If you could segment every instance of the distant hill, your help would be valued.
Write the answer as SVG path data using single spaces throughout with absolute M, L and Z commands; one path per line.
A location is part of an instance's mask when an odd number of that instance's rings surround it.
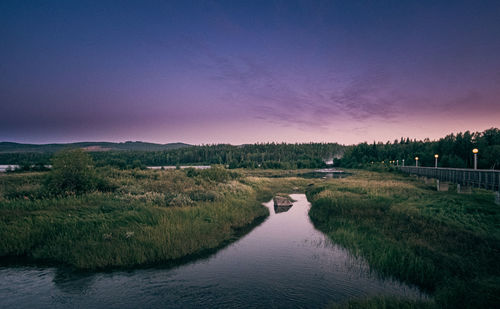
M 134 142 L 128 141 L 119 143 L 107 142 L 84 142 L 72 143 L 50 144 L 26 144 L 10 142 L 0 142 L 0 153 L 18 153 L 33 152 L 44 153 L 46 152 L 53 153 L 65 148 L 81 148 L 91 152 L 112 151 L 157 151 L 177 149 L 192 146 L 184 143 L 177 143 L 159 144 L 136 141 Z

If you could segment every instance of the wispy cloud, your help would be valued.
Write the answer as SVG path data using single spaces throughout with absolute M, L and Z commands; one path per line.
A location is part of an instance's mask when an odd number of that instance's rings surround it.
M 399 105 L 401 96 L 394 88 L 391 82 L 391 76 L 382 70 L 367 72 L 355 77 L 343 78 L 332 73 L 328 74 L 321 72 L 323 79 L 315 77 L 315 83 L 308 81 L 307 76 L 311 72 L 296 72 L 271 70 L 271 65 L 261 60 L 249 57 L 229 57 L 216 54 L 209 49 L 205 49 L 206 64 L 210 69 L 211 79 L 221 83 L 227 93 L 233 98 L 237 98 L 242 107 L 248 109 L 256 118 L 271 120 L 286 125 L 293 124 L 310 127 L 323 128 L 328 127 L 341 120 L 362 121 L 375 118 L 386 120 L 392 120 L 400 110 Z

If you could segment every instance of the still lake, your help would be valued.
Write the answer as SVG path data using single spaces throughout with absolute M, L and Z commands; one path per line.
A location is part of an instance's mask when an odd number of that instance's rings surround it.
M 26 266 L 0 266 L 0 308 L 139 308 L 264 308 L 268 307 L 285 308 L 320 308 L 332 301 L 337 302 L 359 297 L 377 295 L 393 295 L 414 298 L 426 298 L 418 289 L 392 280 L 379 278 L 363 260 L 354 258 L 344 249 L 334 244 L 323 234 L 314 228 L 308 216 L 310 205 L 304 194 L 293 194 L 292 198 L 296 201 L 288 211 L 275 213 L 272 200 L 264 205 L 269 208 L 270 216 L 262 223 L 240 239 L 208 257 L 170 268 L 152 268 L 90 273 L 75 272 L 66 268 Z

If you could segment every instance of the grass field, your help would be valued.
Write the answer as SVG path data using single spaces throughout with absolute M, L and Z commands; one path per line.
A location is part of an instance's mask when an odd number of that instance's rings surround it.
M 310 216 L 316 227 L 323 231 L 335 242 L 349 249 L 353 254 L 364 257 L 373 269 L 386 276 L 390 276 L 416 285 L 429 292 L 433 298 L 432 302 L 412 302 L 404 300 L 378 298 L 352 301 L 340 308 L 395 308 L 399 307 L 416 308 L 431 306 L 453 308 L 491 308 L 500 305 L 500 267 L 498 263 L 500 255 L 500 207 L 495 205 L 492 192 L 476 190 L 471 194 L 458 194 L 454 192 L 437 192 L 432 185 L 427 185 L 413 177 L 389 173 L 354 171 L 351 177 L 333 180 L 308 190 L 307 195 L 312 204 Z
M 43 190 L 44 173 L 0 174 L 0 256 L 7 257 L 17 256 L 46 262 L 67 264 L 82 269 L 94 269 L 160 263 L 177 259 L 219 247 L 233 237 L 234 231 L 268 215 L 268 211 L 261 203 L 270 199 L 274 193 L 299 188 L 304 191 L 305 180 L 270 179 L 250 176 L 242 171 L 230 172 L 223 169 L 214 169 L 210 171 L 178 170 L 158 171 L 146 170 L 133 170 L 123 171 L 107 169 L 98 172 L 117 189 L 106 193 L 96 191 L 80 195 L 46 196 Z
M 164 263 L 216 249 L 234 239 L 236 231 L 268 215 L 267 209 L 260 204 L 278 193 L 306 192 L 312 207 L 309 215 L 315 225 L 335 242 L 349 249 L 352 254 L 364 257 L 373 269 L 383 276 L 393 277 L 418 286 L 429 293 L 431 301 L 418 301 L 382 297 L 354 300 L 333 307 L 348 308 L 492 308 L 500 304 L 500 268 L 498 264 L 500 248 L 500 207 L 493 202 L 493 193 L 476 189 L 470 194 L 458 194 L 454 192 L 437 192 L 434 187 L 415 178 L 394 173 L 355 171 L 347 178 L 324 180 L 293 177 L 300 171 L 252 170 L 228 170 L 218 168 L 204 171 L 188 170 L 128 170 L 102 169 L 97 172 L 114 191 L 108 192 L 95 191 L 78 195 L 69 193 L 62 196 L 46 195 L 43 184 L 47 173 L 0 174 L 0 257 L 27 257 L 32 260 L 70 265 L 80 269 L 99 269 Z

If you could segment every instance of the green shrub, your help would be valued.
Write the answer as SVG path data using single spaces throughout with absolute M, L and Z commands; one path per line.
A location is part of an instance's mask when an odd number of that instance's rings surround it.
M 198 191 L 193 191 L 189 193 L 189 198 L 194 201 L 208 201 L 212 202 L 216 200 L 218 195 L 217 196 L 217 192 L 211 191 L 200 191 L 196 190 Z
M 99 180 L 95 172 L 93 162 L 91 157 L 81 149 L 66 149 L 55 154 L 52 159 L 52 168 L 47 177 L 45 184 L 47 191 L 53 194 L 80 194 L 96 190 L 98 186 L 105 187 L 104 180 Z
M 239 175 L 235 172 L 228 171 L 227 169 L 220 165 L 215 165 L 208 169 L 198 170 L 191 168 L 186 169 L 186 175 L 191 178 L 198 177 L 216 182 L 225 182 L 232 179 L 236 179 Z

